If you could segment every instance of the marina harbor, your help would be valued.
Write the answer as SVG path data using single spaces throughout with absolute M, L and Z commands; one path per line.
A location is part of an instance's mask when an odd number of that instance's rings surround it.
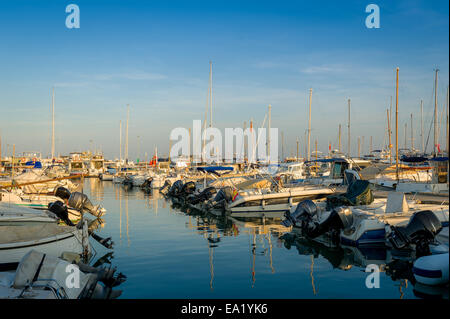
M 345 315 L 343 301 L 360 300 L 367 311 L 386 311 L 384 300 L 430 299 L 449 300 L 449 5 L 447 1 L 402 0 L 368 3 L 349 1 L 170 1 L 99 1 L 0 1 L 0 276 L 0 302 L 35 311 L 36 301 L 29 307 L 18 306 L 26 300 L 53 300 L 82 299 L 96 305 L 96 314 L 114 308 L 91 300 L 106 300 L 125 309 L 126 299 L 144 299 L 142 307 L 182 318 L 218 317 L 281 318 L 280 310 L 304 308 L 302 301 L 317 312 L 325 308 Z M 65 310 L 80 308 L 64 301 Z M 315 302 L 327 299 L 329 307 Z M 411 311 L 412 303 L 401 301 Z

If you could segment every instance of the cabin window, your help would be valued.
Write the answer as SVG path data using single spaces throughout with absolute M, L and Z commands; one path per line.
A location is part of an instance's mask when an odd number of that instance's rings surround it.
M 80 162 L 76 163 L 71 163 L 71 167 L 74 169 L 79 169 L 83 167 L 82 163 Z

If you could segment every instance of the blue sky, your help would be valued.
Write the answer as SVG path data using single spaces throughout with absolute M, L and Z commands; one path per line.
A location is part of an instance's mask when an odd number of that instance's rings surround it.
M 302 150 L 307 126 L 308 90 L 313 87 L 312 112 L 312 141 L 318 140 L 319 150 L 326 152 L 329 142 L 336 144 L 339 123 L 343 126 L 342 134 L 346 137 L 347 99 L 352 99 L 352 150 L 356 150 L 357 136 L 364 136 L 366 151 L 372 135 L 375 148 L 383 145 L 390 96 L 395 96 L 395 67 L 400 67 L 399 107 L 400 111 L 400 146 L 403 146 L 404 124 L 414 112 L 417 147 L 420 110 L 420 98 L 424 100 L 426 132 L 429 128 L 433 105 L 434 68 L 439 67 L 438 104 L 442 110 L 448 83 L 449 39 L 449 1 L 115 1 L 8 1 L 0 0 L 0 130 L 3 154 L 12 149 L 7 144 L 16 144 L 16 152 L 39 151 L 46 155 L 50 152 L 51 88 L 55 85 L 57 153 L 100 147 L 108 157 L 117 157 L 119 152 L 119 120 L 126 121 L 126 104 L 130 104 L 129 152 L 132 158 L 137 156 L 139 135 L 141 156 L 146 152 L 151 155 L 156 144 L 160 153 L 167 153 L 170 130 L 176 127 L 191 127 L 193 119 L 203 119 L 208 85 L 209 61 L 213 61 L 214 100 L 213 121 L 218 128 L 241 126 L 252 117 L 256 126 L 261 124 L 268 105 L 272 104 L 272 125 L 285 133 L 285 155 L 296 151 L 295 139 L 299 136 Z M 367 30 L 365 7 L 371 2 L 380 6 L 381 28 Z M 80 29 L 67 29 L 65 7 L 72 2 L 80 7 Z M 346 150 L 346 138 L 341 143 Z

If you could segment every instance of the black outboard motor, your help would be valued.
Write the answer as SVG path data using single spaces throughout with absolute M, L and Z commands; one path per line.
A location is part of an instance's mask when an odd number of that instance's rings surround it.
M 214 199 L 208 203 L 211 208 L 214 207 L 221 207 L 223 208 L 226 202 L 231 202 L 233 197 L 233 190 L 230 186 L 226 186 L 219 190 L 216 195 Z
M 93 216 L 100 217 L 103 215 L 102 211 L 98 209 L 100 207 L 96 206 L 94 207 L 89 199 L 85 194 L 78 192 L 73 192 L 69 198 L 68 202 L 68 206 L 73 208 L 81 212 L 85 210 L 92 214 Z
M 55 201 L 57 202 L 49 203 L 48 206 L 48 210 L 53 213 L 67 225 L 70 226 L 76 226 L 70 220 L 68 216 L 68 210 L 64 203 L 60 201 Z
M 188 181 L 190 182 L 186 182 L 183 186 L 180 195 L 186 197 L 189 195 L 193 194 L 196 188 L 196 184 L 192 181 Z
M 68 200 L 71 194 L 71 193 L 67 188 L 63 187 L 57 187 L 55 191 L 55 196 L 60 198 L 64 200 Z
M 397 249 L 401 249 L 410 248 L 410 245 L 415 245 L 417 257 L 431 254 L 429 244 L 433 242 L 435 237 L 442 229 L 442 224 L 433 212 L 429 210 L 426 210 L 415 213 L 409 222 L 407 226 L 399 227 L 391 226 L 391 232 L 388 237 L 389 242 Z
M 146 188 L 150 188 L 151 186 L 151 184 L 153 179 L 154 178 L 150 177 L 149 178 L 144 181 L 144 182 L 140 187 L 145 189 Z
M 196 195 L 189 195 L 186 199 L 190 204 L 195 205 L 199 203 L 204 202 L 208 200 L 213 197 L 213 195 L 217 193 L 217 192 L 216 188 L 212 187 L 207 187 L 207 188 L 203 190 L 200 194 Z
M 317 211 L 317 207 L 312 200 L 305 200 L 297 204 L 296 210 L 291 214 L 288 210 L 285 214 L 286 220 L 282 221 L 282 225 L 286 227 L 293 226 L 291 225 L 297 226 L 297 223 L 301 224 L 302 221 L 311 221 L 312 216 L 316 215 Z
M 169 180 L 166 180 L 163 186 L 159 189 L 160 193 L 164 195 L 168 194 L 168 193 L 170 189 L 172 184 L 171 183 Z
M 339 207 L 332 210 L 330 214 L 326 220 L 319 224 L 317 223 L 307 223 L 303 229 L 306 235 L 312 238 L 315 238 L 325 233 L 329 232 L 332 239 L 338 241 L 340 229 L 345 229 L 349 227 L 353 224 L 353 217 L 352 212 L 349 208 L 345 207 Z
M 171 187 L 168 193 L 169 196 L 178 196 L 181 191 L 183 186 L 183 182 L 180 180 L 178 180 L 174 182 L 174 183 Z

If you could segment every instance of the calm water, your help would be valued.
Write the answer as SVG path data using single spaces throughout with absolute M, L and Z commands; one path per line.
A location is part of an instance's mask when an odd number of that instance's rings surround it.
M 138 189 L 128 190 L 122 186 L 87 178 L 84 190 L 94 204 L 101 203 L 107 210 L 104 226 L 98 231 L 101 236 L 111 236 L 116 244 L 110 262 L 129 278 L 121 287 L 123 291 L 122 298 L 345 298 L 416 298 L 411 283 L 404 280 L 395 281 L 384 273 L 380 273 L 380 289 L 367 289 L 365 283 L 367 274 L 361 264 L 361 252 L 334 250 L 306 243 L 291 246 L 281 237 L 288 229 L 281 227 L 278 221 L 265 221 L 264 226 L 261 220 L 243 221 L 206 216 L 190 216 L 174 207 L 159 194 L 147 194 Z M 108 250 L 95 243 L 96 259 L 106 254 Z

